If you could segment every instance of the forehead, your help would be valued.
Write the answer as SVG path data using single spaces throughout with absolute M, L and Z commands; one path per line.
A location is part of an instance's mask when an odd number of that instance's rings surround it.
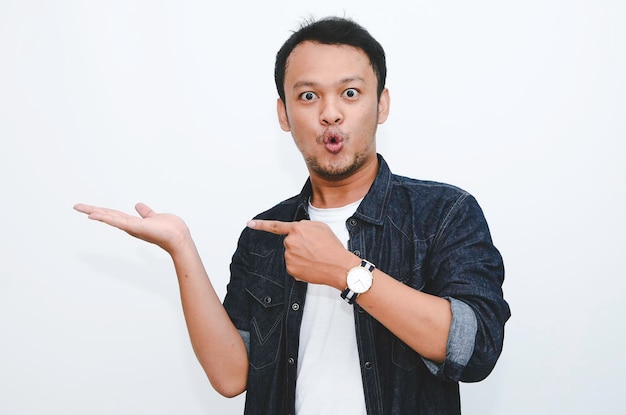
M 287 59 L 285 74 L 285 85 L 288 89 L 293 83 L 305 81 L 312 82 L 333 82 L 338 79 L 343 79 L 353 77 L 359 77 L 366 81 L 376 81 L 376 77 L 369 59 L 363 50 L 349 45 L 331 45 L 305 41 L 296 46 Z

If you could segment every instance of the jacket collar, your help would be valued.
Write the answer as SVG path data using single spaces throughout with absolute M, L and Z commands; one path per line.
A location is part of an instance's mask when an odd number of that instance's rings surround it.
M 388 200 L 390 196 L 393 176 L 384 158 L 379 154 L 377 154 L 379 165 L 379 169 L 376 177 L 368 192 L 359 206 L 354 216 L 355 217 L 375 225 L 382 225 Z M 294 217 L 294 221 L 304 220 L 309 218 L 308 211 L 308 202 L 312 194 L 312 185 L 309 177 L 304 185 L 298 198 L 298 204 Z

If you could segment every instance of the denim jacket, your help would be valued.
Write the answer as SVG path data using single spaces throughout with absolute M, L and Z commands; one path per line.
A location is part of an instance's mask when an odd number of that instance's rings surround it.
M 376 179 L 355 213 L 345 222 L 350 234 L 349 248 L 353 253 L 373 263 L 382 271 L 414 289 L 445 298 L 451 302 L 452 321 L 445 360 L 441 365 L 425 360 L 355 303 L 354 308 L 355 325 L 367 411 L 369 415 L 396 414 L 460 414 L 459 381 L 473 382 L 482 380 L 491 372 L 502 350 L 505 323 L 511 314 L 502 292 L 504 269 L 501 256 L 494 246 L 483 214 L 475 199 L 467 192 L 446 184 L 416 180 L 392 174 L 383 158 L 379 155 L 379 169 Z M 285 270 L 283 236 L 245 228 L 241 235 L 231 263 L 231 276 L 224 305 L 231 319 L 246 341 L 249 353 L 249 368 L 245 414 L 294 414 L 299 335 L 307 284 L 295 280 Z M 311 184 L 308 180 L 300 194 L 282 202 L 255 218 L 288 221 L 306 220 Z

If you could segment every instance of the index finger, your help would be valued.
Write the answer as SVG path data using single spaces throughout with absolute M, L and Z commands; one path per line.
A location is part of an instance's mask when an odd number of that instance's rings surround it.
M 88 214 L 94 211 L 96 208 L 95 206 L 87 205 L 82 203 L 78 203 L 73 206 L 73 209 L 79 212 L 83 213 Z
M 293 222 L 286 222 L 274 220 L 262 220 L 256 219 L 248 222 L 247 226 L 252 229 L 268 232 L 279 235 L 287 235 L 292 230 L 293 226 Z

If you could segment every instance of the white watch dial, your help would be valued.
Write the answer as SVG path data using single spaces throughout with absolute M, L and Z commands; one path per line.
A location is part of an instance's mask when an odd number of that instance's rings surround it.
M 368 270 L 364 268 L 359 266 L 352 269 L 348 272 L 347 281 L 347 285 L 350 290 L 358 294 L 365 292 L 371 287 L 372 283 L 372 274 Z

